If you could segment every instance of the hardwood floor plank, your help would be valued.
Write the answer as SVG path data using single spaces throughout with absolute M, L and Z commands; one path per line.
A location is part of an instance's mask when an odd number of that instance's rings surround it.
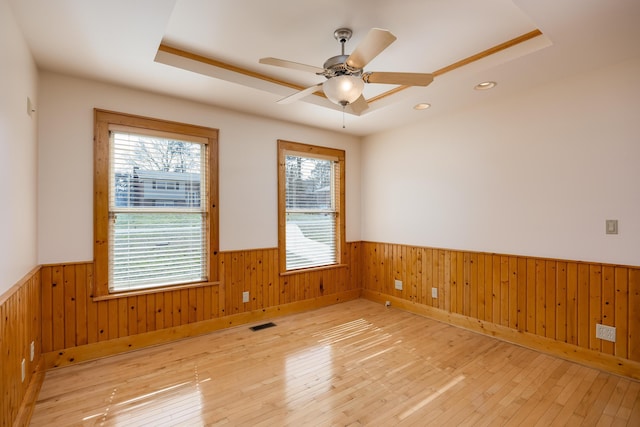
M 454 425 L 638 425 L 640 421 L 640 383 L 569 362 L 403 311 L 361 299 L 303 313 L 277 318 L 275 327 L 253 332 L 245 325 L 167 344 L 77 365 L 48 371 L 32 417 L 32 426 L 58 425 L 153 426 L 186 425 L 354 425 L 450 426 Z

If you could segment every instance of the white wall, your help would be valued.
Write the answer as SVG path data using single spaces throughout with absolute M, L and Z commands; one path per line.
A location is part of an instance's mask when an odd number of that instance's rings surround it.
M 534 88 L 518 97 L 440 117 L 399 130 L 364 138 L 362 149 L 362 240 L 601 262 L 640 265 L 640 78 L 640 60 L 635 60 Z M 619 235 L 605 235 L 605 219 L 619 219 Z
M 7 0 L 0 0 L 0 181 L 1 185 L 0 232 L 0 296 L 36 266 L 36 242 L 37 165 L 36 136 L 37 114 L 30 117 L 27 113 L 27 96 L 37 105 L 37 69 Z
M 219 129 L 220 201 L 220 250 L 229 250 L 277 247 L 277 138 L 286 140 L 345 149 L 347 162 L 347 241 L 360 241 L 360 141 L 355 137 L 233 112 L 200 104 L 116 86 L 43 72 L 39 80 L 40 96 L 39 153 L 40 157 L 39 180 L 40 191 L 38 216 L 39 234 L 38 260 L 41 264 L 93 260 L 93 107 L 97 108 L 206 126 Z
M 355 137 L 247 115 L 177 99 L 50 73 L 41 73 L 39 112 L 39 264 L 92 260 L 92 132 L 92 112 L 94 107 L 220 128 L 220 230 L 222 250 L 277 247 L 276 142 L 277 138 L 347 149 L 347 239 L 388 242 L 567 259 L 640 265 L 640 166 L 640 109 L 636 100 L 640 99 L 639 59 L 534 88 L 520 96 L 448 115 L 393 131 L 367 137 L 362 145 Z M 604 219 L 619 219 L 620 235 L 614 236 L 604 234 Z

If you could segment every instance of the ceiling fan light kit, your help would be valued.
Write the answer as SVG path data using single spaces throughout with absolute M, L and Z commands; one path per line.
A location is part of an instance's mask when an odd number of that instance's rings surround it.
M 360 96 L 364 88 L 364 82 L 361 78 L 351 75 L 341 75 L 329 79 L 323 83 L 323 90 L 326 96 L 330 101 L 343 106 L 343 107 L 356 101 Z
M 289 103 L 303 98 L 314 93 L 321 85 L 325 95 L 330 101 L 343 107 L 352 104 L 352 111 L 358 115 L 369 107 L 362 95 L 365 83 L 377 83 L 407 86 L 426 86 L 433 81 L 433 75 L 425 73 L 375 72 L 363 72 L 364 67 L 380 53 L 396 40 L 395 36 L 387 30 L 373 28 L 369 32 L 350 55 L 345 55 L 344 51 L 345 43 L 352 37 L 352 31 L 347 28 L 339 28 L 334 33 L 334 37 L 341 45 L 341 55 L 332 57 L 325 61 L 322 68 L 307 65 L 275 58 L 261 58 L 259 63 L 306 71 L 311 71 L 328 79 L 323 83 L 317 84 L 288 96 L 278 101 L 280 103 Z

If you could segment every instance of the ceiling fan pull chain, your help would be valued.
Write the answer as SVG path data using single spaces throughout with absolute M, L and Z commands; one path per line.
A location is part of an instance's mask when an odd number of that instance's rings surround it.
M 345 126 L 345 106 L 343 103 L 342 108 L 342 113 L 343 125 L 342 127 L 344 130 Z

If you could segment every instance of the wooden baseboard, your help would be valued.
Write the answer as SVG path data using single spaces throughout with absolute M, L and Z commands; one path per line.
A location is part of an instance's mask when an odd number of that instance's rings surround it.
M 359 298 L 362 290 L 356 289 L 325 296 L 228 316 L 140 334 L 49 352 L 44 354 L 45 369 L 49 369 L 66 366 L 139 349 L 204 334 L 218 330 L 314 309 Z
M 392 306 L 404 310 L 452 325 L 476 332 L 518 345 L 559 357 L 566 360 L 611 373 L 631 378 L 640 381 L 640 363 L 614 356 L 605 354 L 551 339 L 473 318 L 445 311 L 378 292 L 363 290 L 361 295 L 366 299 L 384 304 L 386 301 L 390 301 Z
M 40 357 L 32 376 L 25 394 L 23 398 L 15 420 L 13 424 L 15 426 L 28 426 L 30 422 L 40 390 L 42 386 L 45 376 L 44 363 L 45 365 L 44 357 Z

